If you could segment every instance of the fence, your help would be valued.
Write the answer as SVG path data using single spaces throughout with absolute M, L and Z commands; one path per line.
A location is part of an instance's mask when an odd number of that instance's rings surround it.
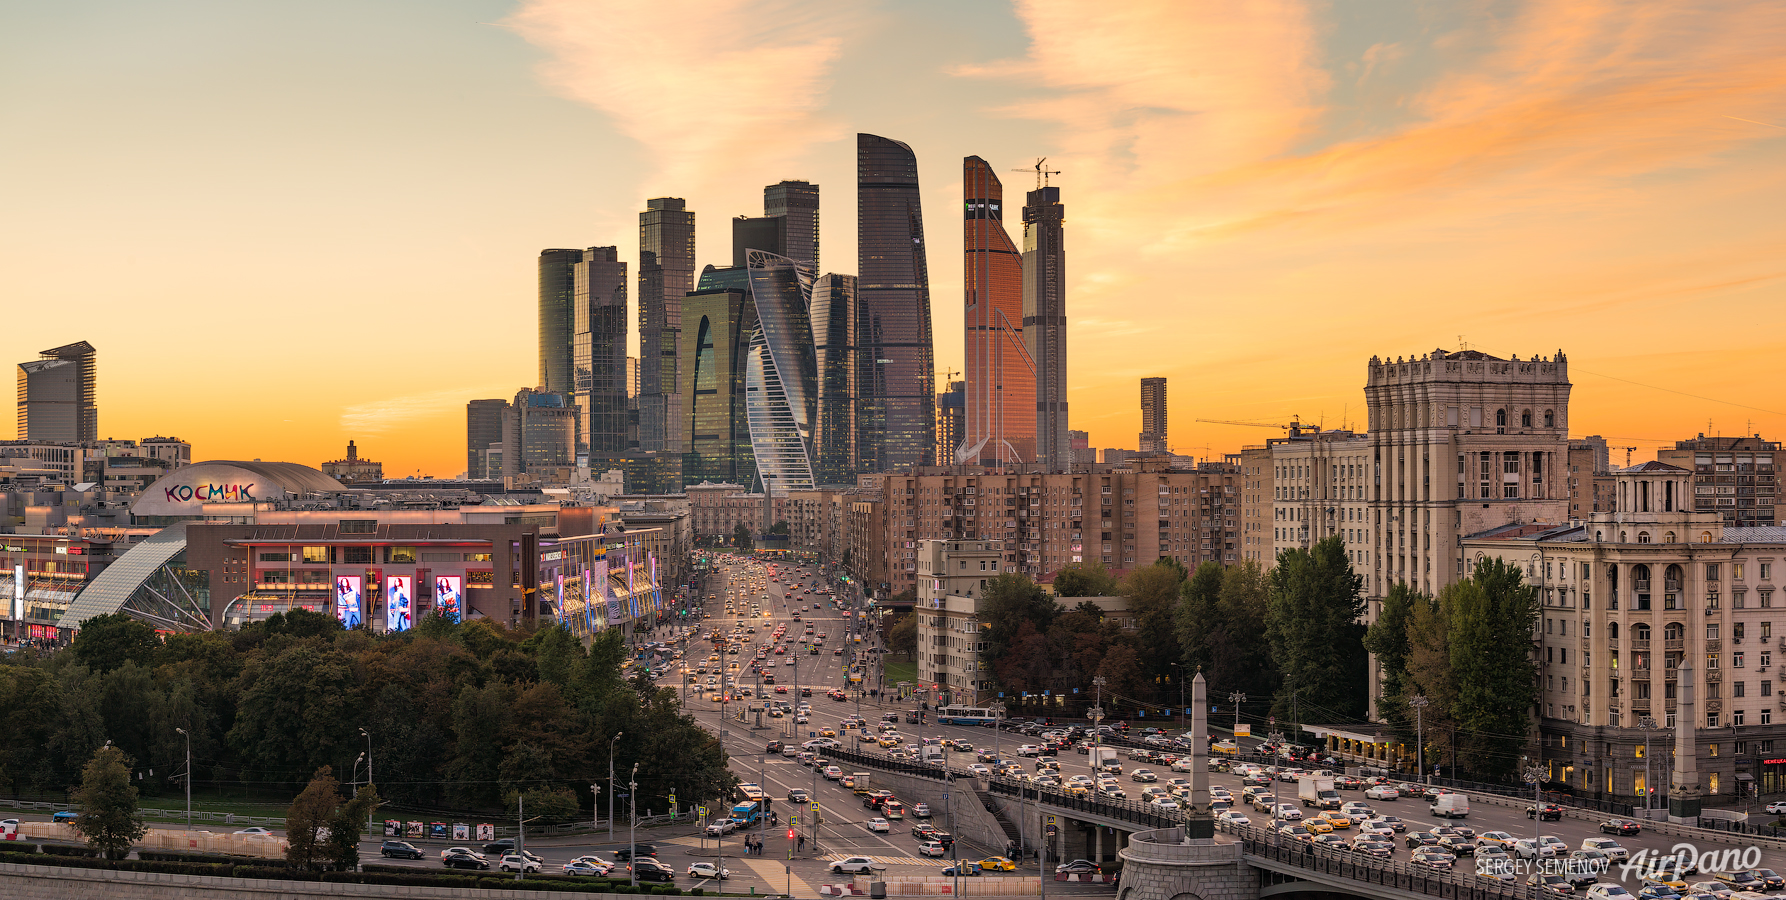
M 1268 841 L 1255 836 L 1246 836 L 1241 838 L 1245 854 L 1250 856 L 1341 879 L 1453 900 L 1518 900 L 1532 896 L 1528 887 L 1507 883 L 1488 883 L 1479 878 L 1463 878 L 1451 872 L 1417 868 L 1411 865 L 1383 860 L 1363 861 L 1356 857 L 1316 848 L 1299 841 Z

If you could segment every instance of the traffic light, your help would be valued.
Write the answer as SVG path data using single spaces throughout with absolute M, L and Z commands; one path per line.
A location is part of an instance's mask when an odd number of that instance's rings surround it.
M 787 834 L 787 839 L 791 841 L 795 840 L 796 836 L 795 829 L 789 827 Z

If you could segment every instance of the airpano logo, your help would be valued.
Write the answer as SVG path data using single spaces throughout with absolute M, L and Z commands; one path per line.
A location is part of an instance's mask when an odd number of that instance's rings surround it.
M 215 484 L 179 485 L 164 487 L 164 494 L 167 501 L 176 502 L 245 501 L 253 499 L 251 492 L 256 483 L 243 484 Z

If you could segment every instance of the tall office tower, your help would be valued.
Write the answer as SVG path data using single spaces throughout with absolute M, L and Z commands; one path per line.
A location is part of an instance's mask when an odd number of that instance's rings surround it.
M 1166 380 L 1163 376 L 1141 379 L 1142 430 L 1139 436 L 1139 453 L 1144 454 L 1168 454 Z
M 815 476 L 819 484 L 853 484 L 855 480 L 856 444 L 856 389 L 857 363 L 855 351 L 857 300 L 857 277 L 828 273 L 819 277 L 814 286 L 810 316 L 816 355 L 818 410 L 817 428 L 814 436 Z
M 494 473 L 490 473 L 489 452 L 493 446 L 500 447 L 504 440 L 504 420 L 509 407 L 508 401 L 500 399 L 480 399 L 467 402 L 467 478 L 477 479 L 499 477 L 502 473 L 500 464 L 496 465 Z
M 940 466 L 955 466 L 958 461 L 957 452 L 965 439 L 966 431 L 966 401 L 967 383 L 963 381 L 951 381 L 947 390 L 938 394 L 936 403 L 937 433 L 936 458 L 934 464 Z
M 1068 437 L 1073 465 L 1072 471 L 1078 472 L 1091 470 L 1096 463 L 1096 451 L 1090 447 L 1089 438 L 1089 433 L 1085 431 L 1069 430 Z
M 934 356 L 927 265 L 915 154 L 907 144 L 870 134 L 858 134 L 858 389 L 857 467 L 859 472 L 888 472 L 921 465 L 934 458 L 935 435 Z
M 789 490 L 808 490 L 816 487 L 813 442 L 817 421 L 817 371 L 815 347 L 809 315 L 814 277 L 809 265 L 754 249 L 749 255 L 748 276 L 758 321 L 747 358 L 745 403 L 753 454 L 767 496 L 785 496 Z
M 17 436 L 18 440 L 66 442 L 97 441 L 97 350 L 90 344 L 83 341 L 42 351 L 38 360 L 18 364 L 17 380 Z
M 1023 270 L 1021 257 L 1002 224 L 1002 185 L 989 164 L 977 156 L 964 158 L 964 271 L 966 419 L 965 430 L 952 462 L 1008 466 L 1036 461 L 1035 368 L 1023 341 Z
M 537 388 L 543 391 L 570 392 L 573 384 L 573 306 L 575 295 L 574 267 L 583 259 L 583 251 L 570 249 L 548 249 L 540 252 L 538 260 L 539 344 Z
M 675 394 L 679 381 L 678 353 L 680 344 L 681 304 L 684 296 L 695 288 L 695 217 L 680 198 L 653 198 L 640 215 L 640 261 L 639 274 L 640 384 L 638 403 L 640 422 L 640 450 L 684 452 L 687 438 L 679 429 L 680 417 L 674 414 L 682 402 Z
M 803 181 L 783 181 L 764 187 L 764 204 L 765 216 L 783 219 L 783 255 L 798 261 L 808 263 L 816 273 L 820 271 L 819 248 L 819 186 Z
M 1477 351 L 1434 351 L 1420 357 L 1369 360 L 1366 389 L 1371 471 L 1358 472 L 1322 462 L 1274 475 L 1287 494 L 1308 500 L 1305 508 L 1280 513 L 1279 525 L 1312 543 L 1347 527 L 1324 499 L 1362 493 L 1369 496 L 1368 560 L 1359 567 L 1368 597 L 1379 598 L 1397 581 L 1429 595 L 1469 574 L 1472 563 L 1461 557 L 1458 538 L 1516 522 L 1567 522 L 1568 516 L 1568 406 L 1571 389 L 1565 357 L 1502 360 Z
M 755 217 L 737 216 L 732 221 L 732 268 L 747 268 L 747 252 L 753 249 L 781 255 L 786 243 L 786 220 L 778 217 Z
M 521 389 L 504 417 L 504 474 L 531 474 L 546 479 L 567 479 L 576 461 L 578 411 L 569 394 Z
M 1023 271 L 1023 333 L 1029 354 L 1036 367 L 1036 426 L 1037 456 L 1048 472 L 1068 471 L 1073 459 L 1068 439 L 1067 360 L 1067 335 L 1065 309 L 1064 207 L 1059 201 L 1059 188 L 1046 186 L 1029 192 L 1023 212 L 1024 230 Z
M 591 455 L 618 453 L 629 449 L 627 364 L 628 316 L 627 262 L 619 260 L 617 246 L 587 248 L 574 268 L 574 299 L 572 311 L 573 357 L 573 397 L 579 413 L 579 445 Z
M 755 480 L 756 472 L 745 405 L 745 375 L 751 339 L 757 329 L 756 309 L 743 276 L 735 283 L 714 283 L 729 280 L 714 277 L 715 267 L 708 266 L 696 291 L 684 297 L 683 311 L 687 327 L 682 330 L 682 382 L 679 389 L 683 433 L 688 434 L 689 448 L 684 457 L 683 475 L 686 481 L 747 484 Z

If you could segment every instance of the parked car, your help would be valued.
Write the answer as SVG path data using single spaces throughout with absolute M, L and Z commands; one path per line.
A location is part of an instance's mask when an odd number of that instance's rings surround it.
M 424 858 L 425 854 L 411 844 L 405 841 L 385 840 L 381 846 L 380 855 L 385 858 L 397 858 L 418 860 Z
M 719 868 L 715 863 L 707 862 L 697 862 L 688 866 L 687 873 L 690 877 L 701 878 L 709 878 L 723 880 L 729 878 L 729 869 Z

